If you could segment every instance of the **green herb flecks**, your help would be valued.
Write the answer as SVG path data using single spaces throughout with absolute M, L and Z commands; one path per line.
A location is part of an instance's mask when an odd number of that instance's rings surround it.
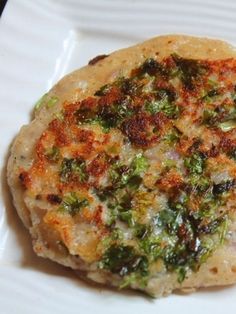
M 141 232 L 136 235 L 140 234 L 139 239 L 141 249 L 148 255 L 151 262 L 161 258 L 164 262 L 165 266 L 167 270 L 177 272 L 178 276 L 178 281 L 181 283 L 184 279 L 189 269 L 196 271 L 199 267 L 211 254 L 214 249 L 223 242 L 226 236 L 228 228 L 228 221 L 226 216 L 217 218 L 209 221 L 204 227 L 201 227 L 201 219 L 197 218 L 195 219 L 184 205 L 180 203 L 170 205 L 169 209 L 163 210 L 154 218 L 151 227 L 140 228 Z M 210 241 L 211 235 L 214 235 L 214 240 Z M 206 235 L 200 237 L 199 234 Z
M 117 103 L 115 102 L 108 105 L 106 104 L 102 105 L 98 105 L 96 108 L 92 108 L 85 106 L 78 109 L 75 114 L 78 122 L 78 124 L 97 124 L 101 126 L 102 130 L 106 133 L 112 128 L 118 127 L 123 120 L 127 117 L 131 116 L 133 114 L 133 110 L 130 106 L 129 99 L 125 99 L 121 102 Z
M 140 153 L 136 155 L 136 156 L 133 160 L 131 164 L 131 168 L 133 172 L 132 176 L 133 175 L 139 175 L 147 170 L 149 165 L 146 157 Z
M 211 184 L 211 182 L 209 178 L 205 176 L 199 175 L 194 173 L 190 176 L 189 177 L 187 181 L 191 188 L 191 191 L 194 193 L 201 193 L 206 192 L 209 188 Z
M 150 58 L 146 60 L 145 61 L 138 69 L 137 72 L 138 75 L 145 75 L 154 76 L 159 74 L 160 75 L 166 77 L 168 77 L 169 73 L 169 69 L 162 64 L 160 63 L 156 60 L 152 58 Z
M 92 110 L 94 109 L 84 105 L 81 105 L 81 106 L 77 111 L 76 109 L 75 116 L 76 117 L 78 124 L 80 124 L 91 123 L 95 121 L 96 123 L 97 115 L 96 110 Z
M 112 245 L 105 253 L 102 260 L 99 265 L 101 269 L 107 269 L 113 273 L 118 274 L 123 277 L 124 276 L 131 273 L 138 273 L 143 276 L 146 276 L 148 273 L 148 260 L 146 256 L 138 254 L 133 247 L 129 246 L 119 245 Z
M 202 123 L 207 125 L 207 126 L 220 128 L 223 132 L 227 132 L 235 128 L 236 126 L 236 111 L 234 106 L 230 106 L 223 103 L 223 104 L 214 108 L 205 108 L 203 112 L 202 121 Z
M 97 96 L 105 96 L 109 91 L 111 87 L 111 85 L 109 84 L 105 84 L 107 85 L 103 85 L 100 89 L 96 91 L 94 95 Z
M 146 171 L 148 167 L 148 163 L 146 158 L 142 154 L 138 154 L 132 161 L 130 165 L 131 166 L 125 165 L 121 165 L 119 162 L 115 164 L 111 167 L 110 173 L 110 177 L 114 186 L 117 188 L 121 188 L 123 187 L 127 184 L 130 188 L 137 189 L 140 185 L 142 181 L 141 174 Z
M 187 168 L 191 175 L 192 174 L 202 174 L 204 169 L 205 163 L 205 156 L 201 153 L 200 152 L 196 152 L 191 156 L 186 158 L 184 162 L 185 167 Z
M 61 165 L 60 178 L 62 182 L 67 183 L 71 181 L 77 180 L 81 182 L 82 183 L 86 181 L 88 177 L 88 175 L 86 171 L 86 166 L 85 162 L 82 158 L 78 158 L 72 159 L 64 158 Z
M 116 195 L 114 194 L 112 200 L 111 198 L 107 204 L 107 205 L 110 210 L 110 215 L 108 223 L 108 225 L 110 225 L 119 219 L 120 220 L 127 223 L 129 227 L 130 227 L 134 226 L 134 222 L 132 210 L 131 211 L 132 205 L 131 206 L 132 199 L 132 195 L 127 193 L 125 194 L 122 193 L 124 191 L 120 191 L 123 196 L 121 196 L 116 193 Z
M 219 90 L 217 89 L 212 89 L 208 91 L 202 98 L 202 100 L 208 103 L 211 103 L 214 99 L 215 101 L 215 97 L 220 95 Z
M 129 227 L 133 227 L 135 225 L 133 217 L 132 210 L 126 210 L 128 211 L 123 211 L 119 212 L 118 216 L 120 220 L 127 223 Z
M 133 114 L 133 110 L 130 106 L 128 99 L 125 100 L 119 103 L 115 103 L 108 105 L 99 106 L 97 116 L 98 114 L 98 122 L 103 128 L 108 129 L 116 127 L 122 122 L 124 118 L 131 116 Z
M 59 100 L 57 96 L 52 96 L 48 99 L 47 103 L 47 107 L 50 108 L 54 106 L 58 101 Z
M 139 287 L 144 289 L 146 287 L 148 280 L 148 275 L 144 276 L 136 272 L 133 272 L 133 273 L 126 275 L 123 279 L 120 285 L 119 284 L 119 289 L 124 289 L 124 288 L 132 286 L 132 284 L 135 284 L 137 287 L 137 283 Z M 153 297 L 151 294 L 150 297 Z
M 45 155 L 48 160 L 54 162 L 58 161 L 60 157 L 60 149 L 58 147 L 54 146 L 51 147 L 51 148 L 46 151 Z
M 200 61 L 192 59 L 185 59 L 181 57 L 176 54 L 172 54 L 172 57 L 179 71 L 180 77 L 184 85 L 188 90 L 192 90 L 195 88 L 195 84 L 198 79 L 202 76 L 206 74 L 208 69 L 207 65 Z
M 214 195 L 211 190 L 209 192 L 204 194 L 204 198 L 202 199 L 200 204 L 199 206 L 199 210 L 193 213 L 193 217 L 197 220 L 201 221 L 207 219 L 208 222 L 212 221 L 218 218 L 218 214 L 217 209 L 222 205 L 222 201 L 221 198 Z
M 170 132 L 166 134 L 163 138 L 164 141 L 168 144 L 173 144 L 179 141 L 182 134 L 176 127 L 173 127 Z
M 34 108 L 36 110 L 38 110 L 43 104 L 46 99 L 46 98 L 48 94 L 47 93 L 45 94 L 35 103 Z
M 81 209 L 89 205 L 89 203 L 87 199 L 85 198 L 80 198 L 80 197 L 75 194 L 77 193 L 72 192 L 64 197 L 63 200 L 63 201 L 59 208 L 59 211 L 63 212 L 68 213 L 72 216 L 74 216 L 78 213 L 79 213 Z
M 203 112 L 203 116 L 202 120 L 203 124 L 212 125 L 213 125 L 217 122 L 218 114 L 215 110 L 209 109 L 205 109 Z
M 158 100 L 154 100 L 151 102 L 147 102 L 145 106 L 145 108 L 151 115 L 155 114 L 159 112 L 163 112 L 167 117 L 172 118 L 177 118 L 179 115 L 179 108 L 174 102 L 170 102 L 170 101 L 167 95 L 165 95 L 162 99 Z
M 129 227 L 133 227 L 135 223 L 133 215 L 132 205 L 131 205 L 133 197 L 141 185 L 142 183 L 142 176 L 148 168 L 148 163 L 146 158 L 140 153 L 131 161 L 129 165 L 122 164 L 118 161 L 111 165 L 109 172 L 109 177 L 111 184 L 105 188 L 99 189 L 95 189 L 94 192 L 101 201 L 106 202 L 109 209 L 109 212 L 107 221 L 107 225 L 112 225 L 117 220 L 127 223 Z
M 127 223 L 129 227 L 133 227 L 135 223 L 134 221 L 131 202 L 132 200 L 132 195 L 128 194 L 124 194 L 123 196 L 119 196 L 116 192 L 108 199 L 107 207 L 109 208 L 109 212 L 108 217 L 106 224 L 110 225 L 114 224 L 117 220 Z M 122 193 L 124 191 L 121 191 L 121 195 Z

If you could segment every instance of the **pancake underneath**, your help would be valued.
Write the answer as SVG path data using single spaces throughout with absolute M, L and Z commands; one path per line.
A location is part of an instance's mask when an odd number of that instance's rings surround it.
M 12 147 L 8 165 L 8 180 L 15 206 L 19 215 L 32 237 L 34 251 L 39 255 L 79 271 L 90 280 L 103 284 L 123 288 L 130 288 L 142 290 L 153 296 L 166 295 L 177 289 L 185 289 L 233 284 L 236 280 L 236 217 L 235 213 L 236 183 L 236 65 L 235 50 L 227 44 L 221 41 L 183 36 L 161 36 L 135 46 L 90 60 L 89 65 L 65 77 L 36 104 L 34 121 L 22 128 Z

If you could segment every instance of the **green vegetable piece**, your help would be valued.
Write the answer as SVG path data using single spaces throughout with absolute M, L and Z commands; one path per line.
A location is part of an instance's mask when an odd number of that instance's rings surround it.
M 89 123 L 99 123 L 99 120 L 97 116 L 96 110 L 95 110 L 87 105 L 85 105 L 82 103 L 79 109 L 75 111 L 75 115 L 78 124 Z
M 139 67 L 138 75 L 142 75 L 147 74 L 151 76 L 155 76 L 158 73 L 164 76 L 168 76 L 169 73 L 167 68 L 165 67 L 160 63 L 154 59 L 152 58 L 148 58 L 150 59 L 145 60 L 143 64 Z
M 127 185 L 131 188 L 133 189 L 137 189 L 140 185 L 142 183 L 142 179 L 140 175 L 147 170 L 148 166 L 148 163 L 146 157 L 145 157 L 140 153 L 133 159 L 130 165 L 131 166 L 123 165 L 119 164 L 121 163 L 117 163 L 112 166 L 110 170 L 110 177 L 114 186 L 117 188 L 121 188 Z
M 107 85 L 102 86 L 100 89 L 96 91 L 94 95 L 97 96 L 102 96 L 106 95 L 109 91 L 111 87 L 111 85 L 109 84 L 105 84 Z
M 129 211 L 120 212 L 118 216 L 120 219 L 122 221 L 127 223 L 129 227 L 130 227 L 134 226 L 134 222 L 132 214 L 132 211 L 131 210 L 127 210 Z
M 71 159 L 65 158 L 64 158 L 61 165 L 61 169 L 60 173 L 61 181 L 67 183 L 71 180 L 75 179 L 79 179 L 79 181 L 83 183 L 84 182 L 88 179 L 88 175 L 86 171 L 86 165 L 84 160 L 80 158 Z
M 167 209 L 159 212 L 155 218 L 155 225 L 163 229 L 164 228 L 168 227 L 167 226 L 171 227 L 171 224 L 175 221 L 176 217 L 176 212 L 175 212 L 171 210 Z
M 54 106 L 58 101 L 59 100 L 58 97 L 54 96 L 52 96 L 52 98 L 51 96 L 47 102 L 47 107 L 50 108 Z
M 138 283 L 139 287 L 140 287 L 144 289 L 146 286 L 148 281 L 148 277 L 146 276 L 139 276 L 141 275 L 136 273 L 132 273 L 130 274 L 125 276 L 122 281 L 120 285 L 119 284 L 119 289 L 123 289 L 130 286 L 135 283 L 137 285 Z M 156 298 L 152 295 L 149 296 L 154 298 Z
M 95 189 L 95 193 L 99 199 L 99 200 L 103 202 L 104 201 L 109 199 L 110 198 L 114 197 L 114 188 L 111 186 L 107 186 L 109 187 L 106 187 L 102 189 Z
M 191 184 L 192 190 L 193 192 L 202 193 L 206 191 L 210 186 L 210 182 L 209 178 L 195 174 L 194 174 L 190 176 L 189 180 L 190 186 Z
M 59 100 L 58 97 L 54 96 L 52 96 L 48 98 L 48 93 L 47 93 L 43 95 L 36 103 L 34 107 L 35 110 L 37 110 L 45 103 L 48 108 L 50 108 L 55 105 L 58 101 Z
M 218 81 L 209 78 L 208 80 L 208 84 L 213 88 L 216 88 L 218 83 L 216 82 Z
M 194 215 L 195 218 L 200 220 L 205 218 L 209 218 L 211 221 L 217 218 L 216 214 L 217 212 L 217 208 L 222 205 L 221 202 L 221 200 L 209 191 L 209 193 L 205 193 L 201 203 L 200 206 L 199 211 L 195 212 Z
M 185 159 L 184 162 L 185 167 L 188 169 L 191 174 L 202 174 L 204 169 L 205 163 L 205 157 L 202 153 L 198 152 L 196 154 L 195 152 L 192 156 Z
M 162 101 L 158 101 L 154 100 L 154 101 L 146 103 L 145 108 L 150 114 L 157 114 L 155 113 L 160 112 L 160 102 Z M 164 101 L 166 100 L 165 98 Z
M 136 175 L 132 176 L 131 176 L 127 182 L 128 185 L 131 189 L 136 190 L 138 189 L 142 182 L 142 178 L 140 176 Z
M 195 82 L 198 81 L 196 80 L 206 73 L 208 69 L 207 65 L 202 62 L 198 60 L 192 59 L 185 59 L 181 57 L 176 54 L 172 54 L 172 57 L 175 62 L 180 74 L 180 77 L 185 87 L 189 90 L 194 90 L 195 86 Z
M 223 132 L 227 132 L 235 128 L 236 128 L 236 120 L 229 120 L 224 122 L 223 122 L 218 125 L 218 126 Z
M 60 207 L 59 206 L 59 211 L 67 212 L 68 213 L 72 216 L 75 216 L 78 212 L 79 214 L 80 209 L 89 205 L 89 203 L 87 199 L 85 198 L 81 199 L 76 195 L 77 194 L 73 192 L 69 194 L 64 198 L 62 203 Z
M 225 216 L 223 220 L 223 221 L 218 229 L 220 241 L 220 244 L 223 244 L 225 239 L 228 232 L 229 222 L 229 220 L 227 216 Z
M 217 245 L 211 237 L 207 237 L 203 239 L 201 245 L 198 255 L 198 264 L 202 265 L 201 264 L 207 261 L 207 260 L 210 256 L 213 251 L 217 246 Z
M 116 127 L 122 122 L 124 118 L 131 116 L 133 114 L 133 110 L 129 107 L 129 102 L 127 99 L 120 103 L 115 103 L 107 105 L 103 105 L 99 107 L 98 114 L 98 122 L 104 129 L 109 131 L 111 128 Z
M 212 89 L 206 93 L 202 98 L 202 100 L 203 100 L 207 103 L 211 103 L 214 99 L 215 97 L 220 95 L 218 89 Z
M 186 276 L 186 272 L 187 272 L 185 267 L 180 267 L 177 269 L 178 277 L 178 282 L 181 284 L 184 280 Z
M 179 107 L 169 100 L 167 95 L 166 95 L 160 100 L 155 100 L 151 102 L 147 103 L 146 102 L 145 108 L 149 113 L 153 115 L 159 112 L 162 112 L 167 115 L 167 117 L 171 118 L 175 118 L 179 116 Z
M 47 159 L 54 162 L 58 161 L 60 157 L 60 149 L 58 147 L 54 146 L 48 150 L 45 155 L 46 155 Z
M 217 112 L 213 111 L 215 110 L 205 109 L 203 112 L 203 123 L 210 125 L 213 125 L 216 121 L 217 116 L 218 116 Z
M 147 158 L 140 153 L 138 154 L 137 154 L 133 161 L 132 160 L 131 167 L 133 171 L 132 175 L 139 175 L 146 171 L 147 170 L 149 165 L 148 164 Z
M 165 135 L 163 139 L 166 143 L 171 144 L 178 142 L 182 134 L 176 127 L 173 127 L 170 132 Z
M 38 110 L 43 104 L 47 97 L 48 93 L 46 93 L 35 103 L 34 108 L 36 110 Z
M 131 273 L 136 272 L 144 276 L 148 275 L 148 260 L 146 256 L 140 255 L 135 252 L 134 248 L 130 246 L 118 245 L 112 245 L 105 253 L 101 262 L 99 266 L 103 269 L 109 269 L 112 273 L 116 273 L 120 275 L 120 276 L 124 276 Z

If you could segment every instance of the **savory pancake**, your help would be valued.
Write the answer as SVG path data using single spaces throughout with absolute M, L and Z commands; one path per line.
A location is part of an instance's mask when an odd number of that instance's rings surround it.
M 185 289 L 232 284 L 236 281 L 236 217 L 235 213 L 236 183 L 236 61 L 234 48 L 221 41 L 176 35 L 157 37 L 136 46 L 98 57 L 90 61 L 89 65 L 68 75 L 39 100 L 35 109 L 35 117 L 30 124 L 22 128 L 12 147 L 8 165 L 8 180 L 15 206 L 19 215 L 32 236 L 34 252 L 39 255 L 78 270 L 89 279 L 104 284 L 122 288 L 127 287 L 142 290 L 154 296 L 166 295 L 177 289 Z

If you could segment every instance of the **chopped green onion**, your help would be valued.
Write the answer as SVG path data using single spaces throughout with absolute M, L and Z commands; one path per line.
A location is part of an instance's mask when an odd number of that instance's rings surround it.
M 34 108 L 36 110 L 38 110 L 42 105 L 46 99 L 46 98 L 48 94 L 49 93 L 46 93 L 35 103 Z
M 48 108 L 50 108 L 54 106 L 58 101 L 59 100 L 57 96 L 52 96 L 48 98 L 48 93 L 47 93 L 43 95 L 36 103 L 34 107 L 35 110 L 37 110 L 45 103 Z
M 224 132 L 227 132 L 235 128 L 236 128 L 236 120 L 228 120 L 230 121 L 223 122 L 218 125 L 220 129 Z
M 58 101 L 59 100 L 58 97 L 54 96 L 50 97 L 47 103 L 47 107 L 50 108 L 54 106 Z
M 148 167 L 148 162 L 146 157 L 141 154 L 143 153 L 138 153 L 132 162 L 131 166 L 133 170 L 132 176 L 133 175 L 138 175 L 145 171 Z

